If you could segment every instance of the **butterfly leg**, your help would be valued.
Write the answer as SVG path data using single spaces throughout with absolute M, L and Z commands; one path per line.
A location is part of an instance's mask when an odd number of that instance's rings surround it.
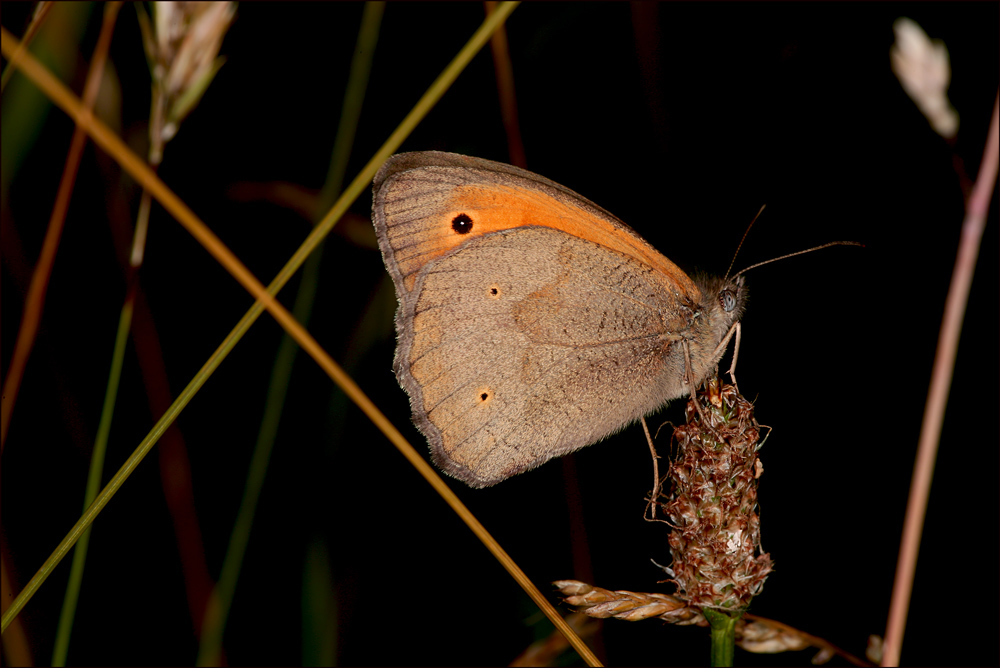
M 731 378 L 733 384 L 736 388 L 738 393 L 738 384 L 735 375 L 735 370 L 737 362 L 741 338 L 741 325 L 738 320 L 733 326 L 735 333 L 734 351 L 732 361 L 728 372 Z
M 735 336 L 734 352 L 731 365 L 728 371 L 733 384 L 738 390 L 738 386 L 735 376 L 735 371 L 741 337 L 741 324 L 737 320 L 730 328 L 726 335 L 713 352 L 712 358 L 717 359 L 722 356 L 730 340 Z
M 640 419 L 650 450 L 652 456 L 654 476 L 654 484 L 647 508 L 651 508 L 651 516 L 654 520 L 656 517 L 657 500 L 660 492 L 660 480 L 658 470 L 658 457 L 651 434 L 644 416 Z
M 709 424 L 704 414 L 696 393 L 697 389 L 697 383 L 693 375 L 693 367 L 691 361 L 689 341 L 683 340 L 683 347 L 685 358 L 685 373 L 686 383 L 689 387 L 689 393 L 694 402 L 697 411 L 702 420 L 703 424 L 708 425 Z M 719 345 L 725 345 L 725 340 L 723 343 Z

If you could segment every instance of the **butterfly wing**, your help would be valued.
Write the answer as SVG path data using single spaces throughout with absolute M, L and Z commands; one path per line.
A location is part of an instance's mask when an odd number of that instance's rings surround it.
M 394 280 L 400 301 L 397 319 L 398 344 L 395 362 L 396 377 L 409 395 L 415 422 L 428 439 L 436 462 L 446 471 L 475 487 L 490 485 L 609 435 L 679 394 L 684 362 L 677 342 L 691 327 L 698 292 L 688 277 L 615 217 L 561 186 L 510 166 L 448 154 L 400 155 L 380 171 L 375 183 L 374 219 L 385 261 Z

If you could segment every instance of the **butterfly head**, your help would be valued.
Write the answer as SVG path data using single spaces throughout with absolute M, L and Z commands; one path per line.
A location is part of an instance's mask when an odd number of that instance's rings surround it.
M 693 370 L 699 382 L 717 362 L 724 352 L 725 346 L 721 345 L 743 314 L 747 296 L 747 290 L 742 276 L 728 279 L 715 276 L 700 275 L 693 278 L 701 293 L 701 299 L 695 310 L 695 320 L 689 340 L 691 351 Z

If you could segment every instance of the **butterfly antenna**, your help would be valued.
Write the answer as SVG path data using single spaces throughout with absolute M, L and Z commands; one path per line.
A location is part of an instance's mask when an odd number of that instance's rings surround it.
M 750 230 L 763 211 L 766 206 L 765 203 L 760 209 L 748 226 L 740 242 L 728 268 L 725 276 L 723 279 L 724 284 L 728 279 L 728 277 L 737 256 Z
M 777 261 L 829 247 L 839 245 L 847 245 L 864 247 L 864 244 L 852 241 L 838 241 L 831 242 L 808 249 L 795 252 L 784 255 L 754 264 L 745 268 L 738 272 L 733 277 L 734 279 L 743 274 L 751 269 Z

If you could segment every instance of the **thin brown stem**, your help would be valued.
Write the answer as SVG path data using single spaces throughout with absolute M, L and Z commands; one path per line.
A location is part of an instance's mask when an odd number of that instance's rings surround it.
M 959 338 L 973 275 L 997 174 L 1000 133 L 1000 94 L 995 105 L 979 175 L 967 203 L 958 253 L 945 307 L 919 441 L 917 457 L 913 473 L 891 601 L 882 659 L 882 666 L 896 666 L 899 661 L 922 531 L 947 400 L 952 379 Z
M 0 453 L 5 445 L 11 417 L 25 369 L 35 341 L 44 307 L 47 290 L 56 254 L 63 229 L 80 162 L 87 138 L 84 128 L 89 122 L 101 83 L 112 33 L 111 29 L 103 29 L 93 55 L 82 97 L 82 120 L 76 124 L 41 252 L 31 280 L 19 329 L 0 400 Z M 104 21 L 106 26 L 113 25 L 121 3 L 112 3 L 106 6 Z
M 513 70 L 505 26 L 501 26 L 493 35 L 490 42 L 494 63 L 501 114 L 508 145 L 509 163 L 522 168 L 527 167 L 526 156 L 520 131 Z M 486 1 L 487 16 L 494 11 L 498 2 Z

